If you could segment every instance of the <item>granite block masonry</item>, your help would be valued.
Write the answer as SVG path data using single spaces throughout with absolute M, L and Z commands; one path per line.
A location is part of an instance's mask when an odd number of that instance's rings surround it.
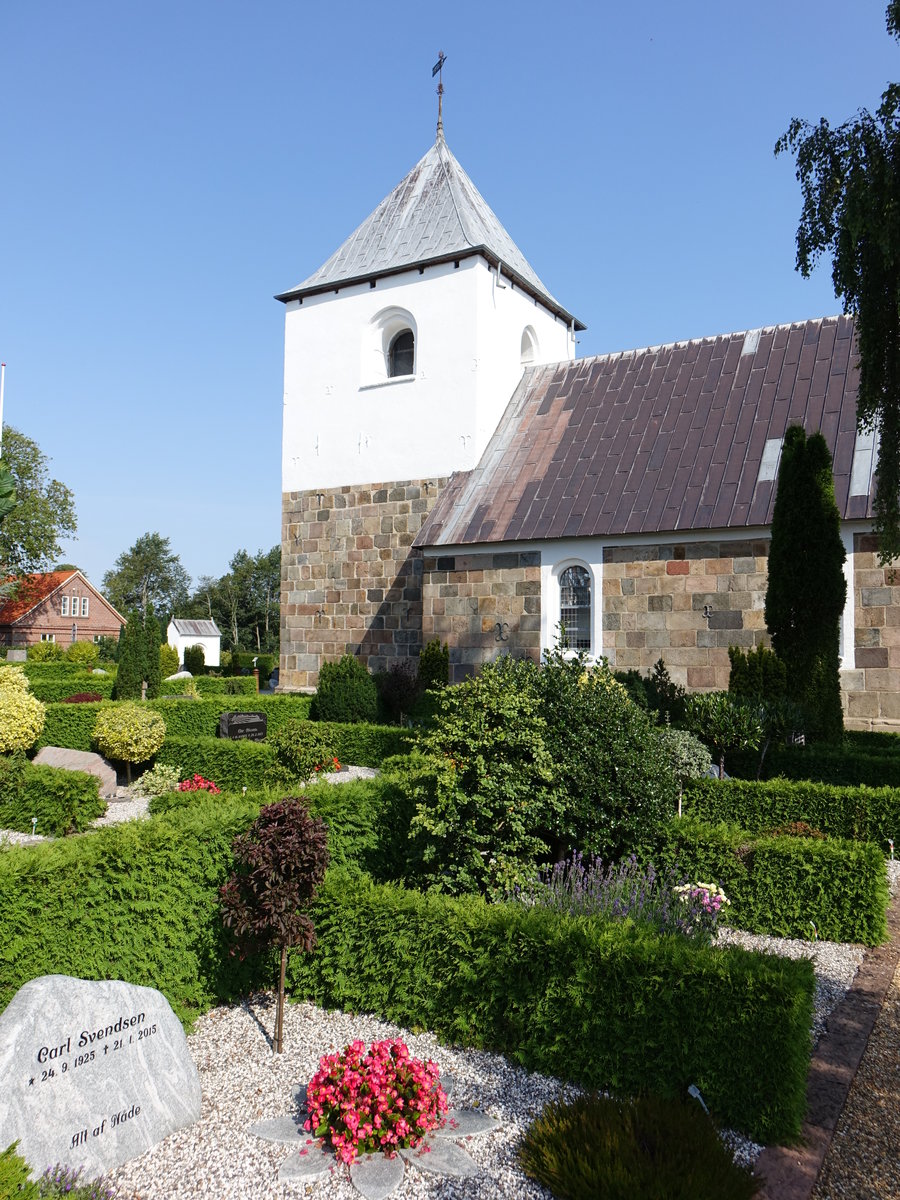
M 181 1025 L 161 992 L 120 981 L 91 982 L 61 975 L 39 977 L 23 986 L 0 1016 L 0 1146 L 19 1141 L 18 1149 L 35 1175 L 58 1163 L 85 1170 L 88 1176 L 103 1173 L 141 1154 L 168 1135 L 200 1118 L 201 1087 Z

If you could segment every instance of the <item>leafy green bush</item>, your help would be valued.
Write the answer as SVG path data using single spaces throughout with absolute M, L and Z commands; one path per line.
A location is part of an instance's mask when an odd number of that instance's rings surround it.
M 95 643 L 87 641 L 76 641 L 68 646 L 65 652 L 65 657 L 68 662 L 76 663 L 89 668 L 96 666 L 99 660 L 99 650 Z
M 162 642 L 159 650 L 160 664 L 160 671 L 163 681 L 169 676 L 178 672 L 180 664 L 177 650 L 169 644 Z
M 305 782 L 311 779 L 317 771 L 327 772 L 335 769 L 338 763 L 335 747 L 318 723 L 296 719 L 281 726 L 266 738 L 274 752 L 286 780 Z
M 57 837 L 86 829 L 91 821 L 105 813 L 107 803 L 99 798 L 99 781 L 96 777 L 80 771 L 71 771 L 29 763 L 21 752 L 0 759 L 0 827 L 26 833 L 32 833 L 32 818 L 37 817 L 36 832 L 42 835 Z
M 27 659 L 32 662 L 39 663 L 44 663 L 62 660 L 65 656 L 65 652 L 61 643 L 46 641 L 42 641 L 27 647 Z
M 235 676 L 239 676 L 244 672 L 253 673 L 255 659 L 255 668 L 259 674 L 259 687 L 265 687 L 268 683 L 272 672 L 278 664 L 278 658 L 276 654 L 256 653 L 249 651 L 232 650 L 228 655 L 227 661 L 222 655 L 221 666 L 223 673 L 227 671 Z M 253 678 L 254 690 L 256 684 Z
M 659 834 L 655 845 L 644 853 L 661 870 L 677 865 L 681 873 L 720 884 L 731 902 L 726 914 L 728 924 L 755 933 L 787 937 L 879 944 L 886 936 L 887 885 L 883 853 L 872 843 L 857 843 L 835 837 L 824 840 L 786 836 L 755 835 L 735 824 L 707 824 L 689 816 L 668 824 Z
M 44 704 L 30 693 L 28 681 L 24 672 L 6 666 L 0 673 L 0 754 L 29 749 L 38 739 L 44 726 L 46 710 Z
M 101 708 L 94 727 L 94 739 L 100 752 L 107 757 L 130 764 L 147 761 L 160 749 L 165 738 L 166 724 L 160 714 L 138 703 L 122 702 L 108 708 Z
M 554 857 L 563 857 L 571 846 L 608 861 L 622 857 L 676 811 L 678 787 L 670 756 L 648 714 L 635 705 L 604 664 L 588 670 L 582 660 L 550 651 L 535 679 L 541 714 L 547 725 L 546 741 L 555 765 L 555 774 L 564 797 L 561 819 L 553 832 L 558 834 Z
M 193 645 L 185 648 L 183 657 L 184 659 L 184 669 L 193 675 L 198 676 L 203 674 L 205 670 L 205 652 L 202 645 Z
M 676 1200 L 749 1200 L 762 1186 L 749 1169 L 739 1166 L 698 1102 L 648 1095 L 628 1102 L 594 1093 L 549 1103 L 526 1132 L 517 1152 L 525 1174 L 547 1188 L 559 1200 Z
M 788 822 L 807 821 L 830 836 L 876 843 L 885 851 L 889 839 L 900 843 L 900 789 L 844 786 L 781 778 L 762 782 L 730 779 L 726 781 L 698 780 L 685 786 L 684 810 L 706 822 L 734 822 L 755 833 L 766 831 Z
M 434 888 L 454 893 L 477 891 L 502 896 L 529 878 L 539 857 L 546 856 L 550 848 L 537 831 L 555 827 L 559 814 L 552 759 L 546 745 L 547 725 L 540 713 L 535 679 L 538 669 L 532 662 L 503 656 L 457 687 L 442 690 L 434 727 L 419 737 L 419 747 L 435 764 L 435 787 L 427 792 L 417 791 L 417 806 L 411 829 L 421 843 L 425 880 Z
M 144 797 L 157 797 L 166 795 L 176 791 L 182 776 L 178 766 L 158 762 L 151 768 L 143 773 L 134 783 L 132 787 L 133 794 Z
M 347 723 L 357 722 L 376 722 L 378 710 L 378 696 L 375 682 L 363 663 L 353 655 L 347 654 L 335 663 L 323 663 L 320 669 L 316 694 L 313 699 L 310 715 L 313 720 Z
M 713 692 L 691 695 L 686 702 L 685 722 L 690 730 L 712 747 L 716 755 L 720 778 L 724 778 L 726 752 L 733 750 L 745 750 L 756 749 L 762 740 L 764 732 L 758 712 L 751 706 L 735 699 L 728 692 Z

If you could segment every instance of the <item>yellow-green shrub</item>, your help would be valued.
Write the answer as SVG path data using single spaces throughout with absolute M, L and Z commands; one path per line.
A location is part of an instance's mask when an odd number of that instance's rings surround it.
M 96 666 L 99 660 L 99 648 L 95 643 L 86 641 L 76 641 L 68 646 L 65 653 L 65 657 L 67 661 L 90 667 Z
M 179 671 L 179 656 L 177 650 L 167 643 L 160 644 L 160 667 L 162 679 L 165 679 Z
M 94 732 L 94 741 L 102 754 L 113 759 L 130 763 L 147 761 L 160 749 L 165 739 L 166 725 L 160 714 L 137 703 L 123 702 L 113 707 L 101 710 L 97 716 Z
M 0 672 L 0 752 L 5 753 L 28 749 L 36 742 L 42 731 L 45 719 L 45 706 L 29 693 L 27 680 L 22 669 L 9 667 Z

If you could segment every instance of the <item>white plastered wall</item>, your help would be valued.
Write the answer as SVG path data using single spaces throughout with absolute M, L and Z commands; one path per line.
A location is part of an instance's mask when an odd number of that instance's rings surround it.
M 524 328 L 532 328 L 538 347 L 535 363 L 572 358 L 575 340 L 566 324 L 528 296 L 478 256 L 407 272 L 329 292 L 286 303 L 282 490 L 289 491 L 445 475 L 475 466 L 522 374 L 521 341 Z M 416 336 L 414 375 L 388 380 L 379 356 L 390 332 L 401 324 L 407 313 Z

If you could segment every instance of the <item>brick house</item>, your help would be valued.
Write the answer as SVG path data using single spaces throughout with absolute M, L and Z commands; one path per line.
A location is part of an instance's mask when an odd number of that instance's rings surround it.
M 102 636 L 117 638 L 125 620 L 77 569 L 26 576 L 19 584 L 14 596 L 0 606 L 0 646 L 25 647 L 43 641 L 59 642 L 65 647 L 76 641 L 96 641 Z
M 751 647 L 767 642 L 763 613 L 771 516 L 782 440 L 792 422 L 823 433 L 831 449 L 847 564 L 848 597 L 841 628 L 842 687 L 849 726 L 900 728 L 900 577 L 879 566 L 871 527 L 875 438 L 856 432 L 857 356 L 852 319 L 826 318 L 577 360 L 574 333 L 582 327 L 548 292 L 449 151 L 440 128 L 435 146 L 317 273 L 279 298 L 286 304 L 283 479 L 281 688 L 314 687 L 320 663 L 350 651 L 378 670 L 417 653 L 434 636 L 450 644 L 452 679 L 459 680 L 502 652 L 539 658 L 564 623 L 571 643 L 619 668 L 648 669 L 662 656 L 674 679 L 695 690 L 728 686 L 728 645 Z

